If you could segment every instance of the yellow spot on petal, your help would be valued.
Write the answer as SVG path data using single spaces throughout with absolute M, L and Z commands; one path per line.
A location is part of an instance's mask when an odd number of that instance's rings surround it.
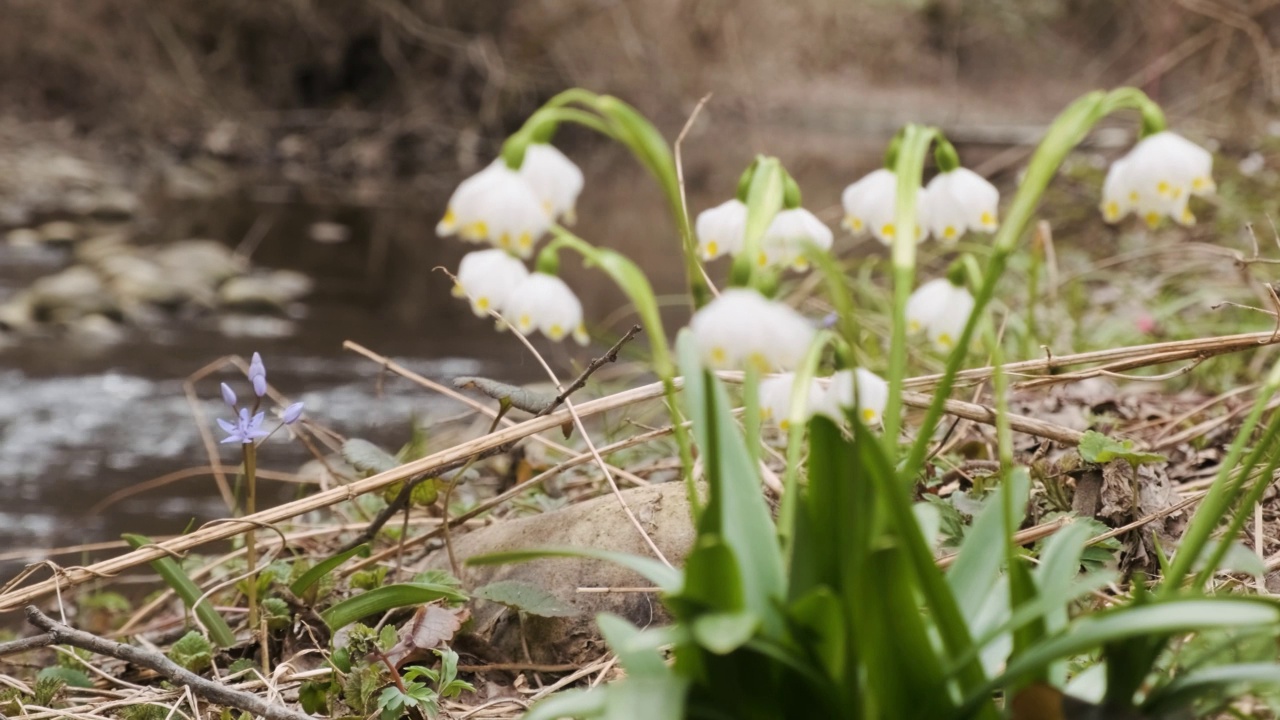
M 939 346 L 944 349 L 951 349 L 954 345 L 954 340 L 950 334 L 943 332 L 945 333 L 940 333 L 936 341 Z
M 456 216 L 452 208 L 449 208 L 441 220 L 439 224 L 446 232 L 452 232 L 456 227 Z
M 762 252 L 758 254 L 757 262 L 758 266 L 763 267 L 768 266 L 768 256 L 766 252 Z
M 896 231 L 894 226 L 892 223 L 888 223 L 881 227 L 881 233 L 884 237 L 889 238 L 894 238 Z
M 549 200 L 543 200 L 542 205 L 544 212 L 548 215 L 552 215 L 554 212 L 554 207 L 553 203 Z
M 477 308 L 482 311 L 488 311 L 490 307 L 491 303 L 489 297 L 478 297 L 475 302 Z
M 511 245 L 511 234 L 504 231 L 500 236 L 499 241 L 499 246 L 505 249 L 510 249 Z
M 474 241 L 482 240 L 488 237 L 488 225 L 483 221 L 476 221 L 469 224 L 463 228 L 460 234 L 464 239 Z
M 1120 212 L 1118 203 L 1115 201 L 1110 201 L 1105 204 L 1104 211 L 1104 219 L 1109 222 L 1113 222 L 1119 218 Z
M 778 422 L 778 426 L 780 430 L 785 431 L 789 431 L 790 423 L 788 419 L 783 419 Z
M 727 360 L 727 353 L 722 347 L 714 347 L 709 354 L 713 365 L 721 366 L 725 364 Z
M 1180 222 L 1184 225 L 1191 225 L 1195 223 L 1196 219 L 1193 213 L 1188 208 L 1184 208 L 1180 215 Z
M 793 269 L 799 272 L 805 272 L 809 269 L 810 265 L 809 261 L 805 258 L 797 258 L 792 265 Z
M 1196 178 L 1192 181 L 1192 191 L 1197 193 L 1213 189 L 1214 185 L 1213 180 L 1208 177 L 1201 176 Z
M 526 250 L 532 248 L 533 241 L 531 233 L 526 231 L 520 234 L 518 242 L 519 244 L 519 248 Z
M 861 218 L 850 216 L 847 219 L 849 228 L 854 232 L 861 232 L 865 227 L 865 225 Z
M 1173 188 L 1167 181 L 1162 180 L 1157 183 L 1156 188 L 1158 194 L 1162 196 L 1168 196 L 1172 194 Z
M 1148 226 L 1153 228 L 1159 224 L 1160 218 L 1160 214 L 1154 211 L 1150 211 L 1143 217 Z
M 718 255 L 718 243 L 713 240 L 706 243 L 705 248 L 707 259 L 712 259 Z
M 908 321 L 908 329 L 909 333 L 914 333 L 919 332 L 922 328 L 921 324 L 918 320 L 912 319 Z
M 945 229 L 943 234 L 945 239 L 952 240 L 950 239 L 955 239 L 958 233 L 955 227 L 951 225 L 947 225 Z
M 1132 203 L 1137 203 L 1140 197 L 1139 193 L 1135 190 L 1131 190 L 1129 194 L 1129 201 Z
M 862 417 L 864 424 L 871 425 L 877 418 L 877 411 L 871 408 L 864 408 L 862 411 Z
M 530 315 L 526 314 L 522 314 L 517 322 L 519 329 L 523 332 L 531 328 L 532 324 Z
M 748 363 L 762 372 L 767 372 L 772 369 L 766 357 L 762 353 L 756 352 L 752 352 L 747 359 Z
M 451 291 L 452 296 L 456 298 L 461 298 L 466 296 L 466 293 L 463 287 L 459 284 L 455 283 Z
M 984 228 L 992 229 L 996 226 L 997 222 L 995 215 L 989 211 L 984 211 L 980 217 L 980 222 Z
M 561 325 L 557 324 L 553 324 L 546 330 L 546 335 L 553 340 L 558 341 L 564 337 L 565 331 Z

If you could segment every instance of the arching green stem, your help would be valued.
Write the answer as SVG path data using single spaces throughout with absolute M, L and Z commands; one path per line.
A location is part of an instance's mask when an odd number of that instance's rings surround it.
M 648 336 L 653 369 L 663 384 L 665 400 L 674 428 L 674 436 L 677 441 L 690 500 L 696 518 L 699 512 L 699 501 L 694 484 L 692 448 L 679 408 L 675 384 L 676 370 L 654 292 L 645 275 L 631 260 L 613 250 L 596 247 L 561 226 L 552 225 L 553 240 L 542 252 L 553 253 L 560 248 L 570 249 L 580 254 L 589 266 L 595 266 L 603 270 L 628 297 Z

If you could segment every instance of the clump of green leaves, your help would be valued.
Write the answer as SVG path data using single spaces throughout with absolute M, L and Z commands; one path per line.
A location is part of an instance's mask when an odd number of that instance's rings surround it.
M 141 704 L 129 705 L 120 709 L 120 716 L 122 720 L 163 720 L 168 714 L 168 709 L 160 705 L 148 704 Z
M 167 654 L 170 660 L 192 672 L 199 673 L 211 666 L 213 655 L 213 647 L 206 638 L 197 631 L 189 632 L 171 646 Z
M 407 708 L 417 708 L 429 718 L 435 718 L 439 711 L 439 698 L 457 697 L 464 691 L 475 691 L 474 685 L 457 678 L 457 653 L 449 649 L 435 650 L 442 660 L 439 671 L 417 665 L 408 668 L 402 676 L 403 689 L 395 684 L 383 690 L 378 699 L 381 720 L 394 720 L 404 714 Z

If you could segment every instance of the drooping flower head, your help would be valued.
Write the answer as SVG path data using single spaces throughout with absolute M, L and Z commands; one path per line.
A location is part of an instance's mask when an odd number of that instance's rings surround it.
M 998 213 L 999 192 L 989 181 L 967 168 L 957 167 L 952 170 L 938 174 L 929 183 L 926 189 L 930 230 L 934 238 L 945 243 L 955 243 L 966 231 L 981 232 L 994 232 L 998 226 Z
M 437 234 L 444 237 L 456 234 L 464 240 L 475 242 L 487 241 L 497 247 L 514 252 L 526 258 L 531 255 L 538 240 L 546 233 L 552 222 L 552 216 L 544 208 L 543 202 L 523 176 L 499 158 L 483 170 L 462 182 L 450 198 L 445 215 L 436 228 Z
M 546 143 L 532 143 L 527 146 L 519 174 L 528 184 L 540 201 L 544 211 L 552 220 L 563 219 L 566 225 L 576 221 L 575 206 L 584 184 L 583 174 L 576 164 L 555 147 Z
M 580 344 L 584 345 L 590 340 L 583 322 L 583 312 L 581 303 L 571 289 L 557 276 L 541 272 L 534 272 L 513 289 L 503 304 L 505 318 L 522 334 L 527 335 L 537 329 L 553 341 L 559 341 L 570 334 Z
M 860 367 L 853 370 L 844 370 L 834 373 L 831 377 L 822 400 L 817 410 L 839 424 L 844 424 L 847 410 L 856 408 L 860 421 L 869 428 L 880 424 L 888 401 L 889 387 L 886 381 L 870 371 Z
M 695 232 L 698 240 L 699 254 L 706 262 L 724 255 L 735 255 L 742 250 L 748 209 L 741 200 L 734 198 L 719 205 L 701 212 L 695 221 Z
M 525 281 L 529 274 L 523 263 L 503 250 L 497 248 L 473 252 L 466 255 L 461 259 L 452 293 L 456 297 L 467 297 L 475 314 L 483 318 L 491 310 L 502 311 L 512 292 Z
M 1101 210 L 1106 222 L 1118 222 L 1131 212 L 1135 213 L 1151 226 L 1158 224 L 1162 218 L 1168 217 L 1183 225 L 1194 224 L 1195 218 L 1188 207 L 1188 199 L 1194 195 L 1203 196 L 1213 193 L 1216 187 L 1212 177 L 1212 154 L 1173 132 L 1165 130 L 1145 137 L 1126 155 L 1112 164 L 1104 182 Z
M 886 245 L 890 245 L 897 234 L 895 222 L 897 190 L 897 176 L 891 169 L 879 168 L 847 187 L 842 194 L 842 203 L 845 213 L 842 225 L 856 235 L 868 232 Z M 930 211 L 928 194 L 922 188 L 917 194 L 917 241 L 925 240 L 929 227 Z
M 776 424 L 784 432 L 789 430 L 790 422 L 792 394 L 796 378 L 794 373 L 784 373 L 768 376 L 762 379 L 759 386 L 759 400 L 762 420 Z M 811 382 L 805 402 L 803 417 L 807 420 L 821 404 L 824 394 L 822 387 L 815 378 Z
M 220 387 L 224 403 L 229 407 L 234 409 L 237 405 L 237 397 L 234 391 L 227 383 L 223 382 Z
M 940 351 L 947 352 L 955 346 L 973 310 L 975 303 L 973 296 L 966 288 L 954 284 L 947 278 L 939 278 L 925 283 L 914 291 L 907 302 L 906 312 L 909 332 L 915 333 L 924 331 L 933 345 Z
M 750 365 L 764 372 L 793 369 L 799 364 L 816 333 L 816 329 L 803 315 L 784 304 L 768 300 L 753 288 L 730 288 L 695 313 L 689 325 L 703 363 L 711 369 L 742 369 Z
M 807 270 L 810 264 L 803 251 L 806 243 L 810 243 L 825 251 L 830 249 L 833 243 L 833 235 L 830 229 L 808 210 L 798 207 L 779 211 L 766 230 L 761 242 L 761 251 L 756 263 L 760 266 L 789 267 L 802 271 Z
M 286 425 L 292 425 L 300 419 L 305 407 L 304 402 L 296 402 L 283 409 L 280 414 L 281 421 Z
M 231 443 L 252 444 L 255 440 L 267 437 L 269 433 L 262 429 L 262 425 L 265 418 L 265 412 L 259 412 L 251 416 L 248 408 L 241 408 L 234 423 L 218 417 L 217 422 L 227 436 L 220 442 L 224 444 Z

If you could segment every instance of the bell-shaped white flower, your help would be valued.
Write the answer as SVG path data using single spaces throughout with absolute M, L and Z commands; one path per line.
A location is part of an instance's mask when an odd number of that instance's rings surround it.
M 952 284 L 948 279 L 940 278 L 922 284 L 910 297 L 906 309 L 908 330 L 913 333 L 924 331 L 937 349 L 946 352 L 954 348 L 973 310 L 975 303 L 973 296 L 966 288 Z
M 747 206 L 742 201 L 735 198 L 700 213 L 695 221 L 695 231 L 698 241 L 698 251 L 703 260 L 708 261 L 727 254 L 732 255 L 739 253 L 743 245 L 747 215 Z
M 1113 163 L 1104 182 L 1101 210 L 1107 222 L 1117 222 L 1132 211 L 1153 227 L 1165 216 L 1183 225 L 1194 224 L 1195 218 L 1187 206 L 1190 196 L 1211 194 L 1216 188 L 1212 175 L 1212 154 L 1171 131 L 1162 131 L 1142 139 L 1127 155 Z
M 762 420 L 776 424 L 784 432 L 790 429 L 791 402 L 795 379 L 794 372 L 767 376 L 761 380 L 759 387 L 759 400 Z M 821 404 L 825 395 L 824 389 L 816 379 L 812 379 L 805 402 L 803 416 L 806 421 Z
M 824 251 L 829 250 L 833 243 L 833 232 L 810 211 L 801 208 L 779 210 L 762 237 L 760 253 L 757 259 L 758 266 L 789 266 L 801 271 L 809 269 L 809 260 L 804 254 L 805 243 L 811 243 Z
M 703 363 L 713 369 L 741 369 L 749 365 L 763 371 L 792 369 L 802 360 L 816 333 L 815 328 L 803 315 L 782 303 L 770 301 L 753 289 L 731 288 L 696 312 L 690 322 L 690 328 Z
M 863 368 L 839 371 L 832 375 L 822 400 L 817 410 L 839 424 L 843 424 L 848 410 L 853 408 L 857 409 L 861 422 L 869 427 L 879 425 L 883 419 L 883 414 L 888 402 L 889 390 L 888 383 L 877 375 Z
M 948 172 L 940 173 L 931 180 L 926 188 L 930 230 L 933 237 L 940 241 L 949 243 L 957 241 L 966 231 L 983 232 L 994 232 L 998 226 L 997 208 L 999 199 L 999 191 L 989 181 L 972 171 L 962 167 L 958 167 Z
M 576 164 L 555 147 L 545 143 L 531 143 L 527 148 L 519 173 L 525 180 L 539 199 L 545 212 L 553 219 L 562 219 L 567 225 L 576 221 L 576 203 L 584 184 L 583 174 Z
M 846 188 L 842 194 L 842 202 L 845 212 L 845 218 L 842 224 L 855 235 L 868 232 L 886 245 L 890 244 L 896 235 L 896 202 L 897 178 L 893 171 L 881 167 Z M 929 199 L 927 193 L 922 189 L 917 192 L 917 240 L 921 242 L 926 237 L 929 223 Z
M 454 192 L 448 203 L 446 212 L 436 229 L 438 235 L 444 237 L 456 234 L 463 239 L 473 242 L 487 241 L 500 248 L 509 250 L 527 258 L 532 254 L 535 244 L 548 229 L 552 221 L 536 194 L 523 177 L 499 159 L 483 170 L 462 182 Z
M 529 274 L 523 263 L 503 250 L 497 248 L 469 253 L 461 259 L 452 293 L 456 297 L 468 297 L 475 315 L 483 317 L 491 310 L 503 310 L 506 302 L 514 289 L 525 281 Z
M 571 334 L 578 343 L 584 345 L 590 340 L 583 322 L 583 311 L 581 303 L 571 289 L 557 276 L 539 272 L 534 272 L 512 289 L 503 306 L 506 319 L 520 334 L 527 335 L 537 329 L 553 341 L 559 341 Z

